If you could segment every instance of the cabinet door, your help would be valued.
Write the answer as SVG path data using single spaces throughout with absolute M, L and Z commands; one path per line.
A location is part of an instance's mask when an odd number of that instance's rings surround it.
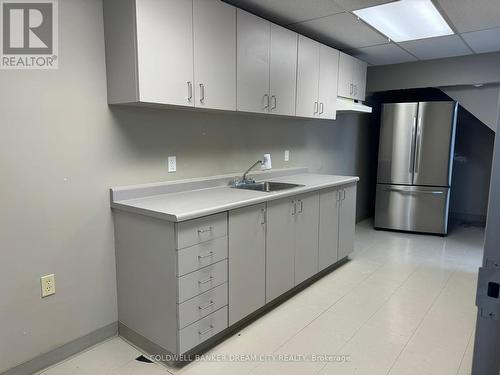
M 367 67 L 367 63 L 360 60 L 356 60 L 357 73 L 354 79 L 355 91 L 355 99 L 362 101 L 364 101 L 366 96 L 366 89 Z
M 270 104 L 269 91 L 270 44 L 270 22 L 239 9 L 237 11 L 237 110 L 259 113 L 267 113 Z
M 271 24 L 270 65 L 270 105 L 269 112 L 275 114 L 295 116 L 296 94 L 297 54 L 297 33 L 291 31 L 275 24 Z
M 318 114 L 320 118 L 331 119 L 335 119 L 336 117 L 338 82 L 339 56 L 339 51 L 321 44 L 320 51 L 320 64 L 319 87 L 319 110 Z
M 236 8 L 218 0 L 194 0 L 193 5 L 194 39 L 194 76 L 195 80 L 194 91 L 194 102 L 196 107 L 227 110 L 236 110 Z
M 339 61 L 338 84 L 338 96 L 349 98 L 353 98 L 353 82 L 354 62 L 354 58 L 340 51 Z
M 184 0 L 136 0 L 137 47 L 138 78 L 139 86 L 139 101 L 144 102 L 188 106 L 193 106 L 193 36 L 192 13 L 192 2 Z
M 319 254 L 318 261 L 320 271 L 335 263 L 338 259 L 338 251 L 339 217 L 340 206 L 339 195 L 340 193 L 338 189 L 321 191 L 320 196 L 320 207 L 319 230 Z
M 267 203 L 267 225 L 266 248 L 266 302 L 271 301 L 295 286 L 294 285 L 294 265 L 295 243 L 295 221 L 296 211 L 293 199 L 288 198 L 272 201 Z
M 320 44 L 312 40 L 301 35 L 299 35 L 298 42 L 298 54 L 297 77 L 297 94 L 296 115 L 304 117 L 315 117 L 319 111 L 318 94 L 319 72 Z
M 265 245 L 266 225 L 265 221 L 266 209 L 265 203 L 229 211 L 229 251 L 228 255 L 229 265 L 229 325 L 233 324 L 263 306 L 266 302 L 265 295 L 266 286 L 265 282 L 266 256 Z
M 295 241 L 295 259 L 294 266 L 295 270 L 294 283 L 296 286 L 318 272 L 318 264 L 319 210 L 319 193 L 314 193 L 296 197 L 297 213 L 295 216 L 296 220 Z
M 356 212 L 356 185 L 352 185 L 341 188 L 340 212 L 339 217 L 339 239 L 338 260 L 342 259 L 350 254 L 354 249 L 355 224 Z

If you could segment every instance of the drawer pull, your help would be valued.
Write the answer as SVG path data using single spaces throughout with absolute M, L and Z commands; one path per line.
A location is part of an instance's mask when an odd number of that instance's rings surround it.
M 213 228 L 212 227 L 212 226 L 207 227 L 209 228 L 203 229 L 199 229 L 197 230 L 198 234 L 207 233 L 207 232 L 211 232 Z
M 213 325 L 209 325 L 211 326 L 207 329 L 203 331 L 199 331 L 199 333 L 198 331 L 199 335 L 204 335 L 210 332 L 214 329 L 214 326 Z
M 199 255 L 198 258 L 199 260 L 211 257 L 215 254 L 213 253 L 215 252 L 211 251 L 209 252 L 205 255 Z
M 209 308 L 214 305 L 214 301 L 210 301 L 209 303 L 203 306 L 199 306 L 199 308 L 198 306 L 199 310 L 205 310 Z
M 211 282 L 214 278 L 215 277 L 211 276 L 207 279 L 202 281 L 198 281 L 198 282 L 200 285 L 205 284 Z

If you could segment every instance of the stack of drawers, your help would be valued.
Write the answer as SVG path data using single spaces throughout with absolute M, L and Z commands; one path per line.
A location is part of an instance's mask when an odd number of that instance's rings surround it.
M 228 266 L 227 213 L 221 213 L 179 223 L 176 225 L 177 247 L 177 270 L 178 292 L 177 296 L 178 312 L 179 344 L 179 352 L 184 353 L 219 332 L 228 327 Z

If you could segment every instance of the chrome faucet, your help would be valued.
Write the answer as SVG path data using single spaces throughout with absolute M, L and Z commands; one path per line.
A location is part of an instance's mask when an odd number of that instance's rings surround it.
M 261 165 L 263 165 L 263 162 L 260 160 L 258 160 L 249 168 L 243 173 L 241 180 L 238 181 L 234 184 L 239 185 L 247 183 L 254 183 L 255 181 L 256 180 L 247 178 L 247 174 L 256 166 L 260 164 Z

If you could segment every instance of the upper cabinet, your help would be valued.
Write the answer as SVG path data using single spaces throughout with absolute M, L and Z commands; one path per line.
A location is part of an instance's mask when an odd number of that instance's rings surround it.
M 213 109 L 236 110 L 236 8 L 218 0 L 193 0 L 194 40 L 194 58 L 195 106 Z
M 332 48 L 323 45 L 315 41 L 300 35 L 298 45 L 297 89 L 297 98 L 296 115 L 303 117 L 312 117 L 330 119 L 336 119 L 336 106 L 338 75 L 339 57 L 339 52 Z
M 361 100 L 365 99 L 366 63 L 333 49 L 219 0 L 103 0 L 104 6 L 108 100 L 109 104 L 137 104 L 142 103 L 210 109 L 329 119 L 336 119 L 337 96 Z
M 105 18 L 106 50 L 108 77 L 108 99 L 110 103 L 148 103 L 230 110 L 236 110 L 236 37 L 234 31 L 236 27 L 236 8 L 216 0 L 104 0 Z
M 263 19 L 242 10 L 237 10 L 237 110 L 242 111 L 260 113 L 268 113 L 293 116 L 295 111 L 296 70 L 297 50 L 297 34 Z
M 364 62 L 351 56 L 341 52 L 340 54 L 338 76 L 338 96 L 349 98 L 362 101 L 365 99 L 366 91 L 366 82 L 367 64 Z

